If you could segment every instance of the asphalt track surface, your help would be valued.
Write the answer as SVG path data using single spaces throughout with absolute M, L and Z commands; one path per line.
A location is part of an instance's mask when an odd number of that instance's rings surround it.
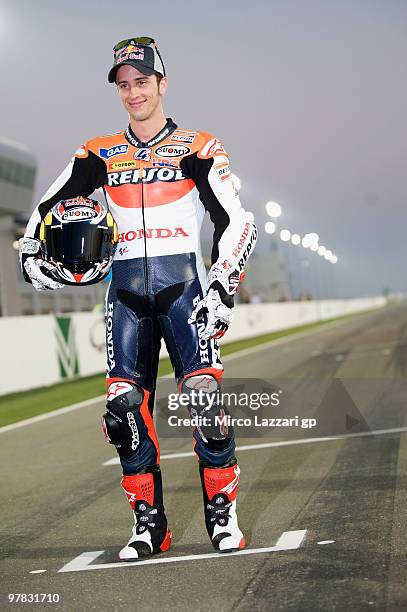
M 407 331 L 407 306 L 402 304 L 358 316 L 230 358 L 225 363 L 227 376 L 296 380 L 305 398 L 307 381 L 317 390 L 340 380 L 343 388 L 351 389 L 350 416 L 338 436 L 321 440 L 317 429 L 294 436 L 272 430 L 261 438 L 238 438 L 239 447 L 256 447 L 237 452 L 242 474 L 237 513 L 248 543 L 245 554 L 215 554 L 205 532 L 196 458 L 190 456 L 191 439 L 162 439 L 162 454 L 187 453 L 183 456 L 162 459 L 166 511 L 174 534 L 172 550 L 145 563 L 124 564 L 117 561 L 117 552 L 128 539 L 132 518 L 120 486 L 120 466 L 103 464 L 114 457 L 114 449 L 105 443 L 98 423 L 104 407 L 100 401 L 88 407 L 2 433 L 0 450 L 2 559 L 2 607 L 23 611 L 33 607 L 60 610 L 215 610 L 219 611 L 294 610 L 406 610 L 407 490 L 407 425 L 406 421 Z M 60 603 L 7 603 L 7 593 L 59 594 Z M 313 407 L 305 400 L 304 416 L 318 415 L 320 401 Z

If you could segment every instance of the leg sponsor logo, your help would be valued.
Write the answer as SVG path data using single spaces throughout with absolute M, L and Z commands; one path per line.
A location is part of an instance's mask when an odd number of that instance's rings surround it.
M 131 384 L 124 382 L 119 382 L 114 382 L 109 386 L 107 396 L 107 400 L 111 402 L 114 398 L 119 396 L 127 392 L 132 390 L 133 386 Z
M 198 342 L 199 346 L 200 360 L 203 363 L 209 363 L 209 344 L 208 340 L 206 340 L 199 338 Z M 205 327 L 205 322 L 202 316 L 197 321 L 197 325 L 198 335 Z M 193 305 L 194 307 L 198 304 L 201 298 L 198 294 L 193 300 Z
M 107 368 L 109 372 L 115 367 L 114 351 L 113 342 L 113 312 L 114 306 L 113 302 L 107 304 L 106 323 L 106 331 L 107 335 L 106 339 L 107 357 Z
M 131 446 L 132 450 L 137 450 L 137 449 L 139 445 L 139 434 L 137 426 L 134 415 L 132 412 L 127 412 L 127 418 L 128 422 L 132 435 L 132 439 Z

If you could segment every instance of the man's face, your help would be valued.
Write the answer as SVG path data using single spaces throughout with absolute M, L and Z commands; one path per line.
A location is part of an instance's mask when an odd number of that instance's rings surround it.
M 161 111 L 161 99 L 167 88 L 167 80 L 165 76 L 158 85 L 156 75 L 147 76 L 142 73 L 130 65 L 123 65 L 117 70 L 116 81 L 119 95 L 125 108 L 129 114 L 130 118 L 137 121 L 143 121 L 148 119 L 153 116 L 155 112 Z

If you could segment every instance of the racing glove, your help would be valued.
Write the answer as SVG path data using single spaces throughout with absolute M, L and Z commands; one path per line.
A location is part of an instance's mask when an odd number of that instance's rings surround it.
M 207 314 L 207 323 L 203 326 L 198 326 L 198 334 L 201 339 L 207 340 L 211 338 L 217 339 L 223 336 L 229 327 L 232 316 L 231 310 L 234 305 L 234 295 L 245 275 L 243 271 L 246 262 L 254 247 L 257 237 L 257 229 L 253 222 L 253 214 L 242 211 L 244 215 L 244 227 L 239 240 L 234 249 L 230 251 L 229 255 L 222 255 L 211 267 L 208 274 L 208 289 L 204 298 L 197 303 L 187 322 L 195 324 L 202 315 Z
M 225 260 L 222 265 L 217 262 L 211 266 L 208 276 L 208 280 L 209 286 L 205 297 L 197 303 L 188 321 L 190 324 L 194 323 L 205 314 L 207 315 L 207 321 L 204 328 L 198 328 L 198 334 L 200 338 L 204 340 L 221 338 L 226 332 L 232 319 L 232 314 L 231 310 L 234 306 L 234 295 L 241 280 L 243 280 L 244 273 L 239 273 L 237 269 L 233 269 L 231 265 Z
M 232 316 L 231 309 L 223 303 L 218 290 L 209 287 L 206 295 L 195 307 L 188 321 L 191 324 L 195 323 L 205 314 L 207 314 L 207 321 L 205 327 L 202 329 L 198 327 L 198 334 L 201 339 L 206 340 L 212 338 L 217 339 L 222 337 L 227 330 L 230 324 Z
M 37 291 L 60 289 L 65 286 L 53 279 L 51 274 L 54 267 L 52 264 L 41 258 L 40 247 L 40 242 L 33 238 L 24 237 L 19 240 L 19 249 L 20 263 L 24 278 L 28 282 L 30 282 Z

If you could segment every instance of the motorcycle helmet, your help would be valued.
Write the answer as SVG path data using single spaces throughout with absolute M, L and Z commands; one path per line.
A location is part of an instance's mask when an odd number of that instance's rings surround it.
M 40 227 L 40 241 L 44 258 L 55 266 L 52 275 L 60 282 L 67 285 L 82 286 L 94 284 L 106 277 L 111 267 L 117 242 L 117 227 L 110 213 L 105 206 L 97 201 L 87 198 L 78 197 L 59 201 L 44 218 Z

